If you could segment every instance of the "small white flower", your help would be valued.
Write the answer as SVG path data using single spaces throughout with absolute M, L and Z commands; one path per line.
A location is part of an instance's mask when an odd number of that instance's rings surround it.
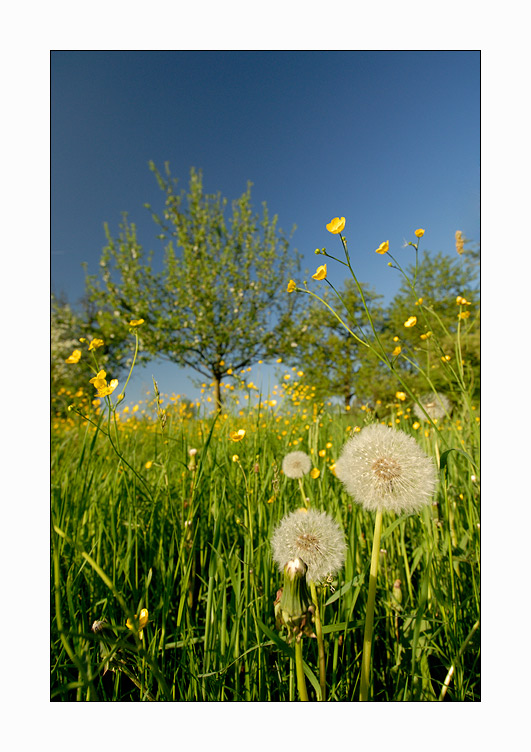
M 337 574 L 342 567 L 345 559 L 346 545 L 343 532 L 337 522 L 327 513 L 311 509 L 307 510 L 303 509 L 291 513 L 284 517 L 274 532 L 271 541 L 273 557 L 281 572 L 289 561 L 301 559 L 307 567 L 307 581 L 323 582 Z
M 310 457 L 305 453 L 301 451 L 296 451 L 288 454 L 283 458 L 282 469 L 285 475 L 290 478 L 295 479 L 301 478 L 311 470 L 312 464 Z
M 347 441 L 335 466 L 335 474 L 344 485 L 348 493 L 365 509 L 369 511 L 383 510 L 392 511 L 398 514 L 411 514 L 417 512 L 425 505 L 430 503 L 436 486 L 437 478 L 435 464 L 423 451 L 414 438 L 401 431 L 379 424 L 374 424 L 366 427 Z

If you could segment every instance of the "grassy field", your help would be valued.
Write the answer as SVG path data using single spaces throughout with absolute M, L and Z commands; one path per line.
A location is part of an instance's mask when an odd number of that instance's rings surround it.
M 478 417 L 459 408 L 435 427 L 416 419 L 406 403 L 390 407 L 385 417 L 363 410 L 351 415 L 308 399 L 296 406 L 289 399 L 274 407 L 267 401 L 244 409 L 191 415 L 175 403 L 167 405 L 164 427 L 157 415 L 121 414 L 118 420 L 103 410 L 93 425 L 74 414 L 52 422 L 51 530 L 52 552 L 51 696 L 54 701 L 287 701 L 298 699 L 294 648 L 275 626 L 274 600 L 284 578 L 272 560 L 270 538 L 283 516 L 301 506 L 300 484 L 281 473 L 285 454 L 299 449 L 311 456 L 313 471 L 303 478 L 303 490 L 313 508 L 326 511 L 342 526 L 348 546 L 345 564 L 338 577 L 318 590 L 326 664 L 327 701 L 358 701 L 374 518 L 348 496 L 333 470 L 346 439 L 376 419 L 411 434 L 436 463 L 440 477 L 433 503 L 411 517 L 384 513 L 376 594 L 370 699 L 376 701 L 478 701 L 480 697 L 480 554 Z M 321 700 L 317 639 L 304 638 L 302 648 L 309 700 Z M 134 621 L 144 608 L 149 612 L 147 624 Z

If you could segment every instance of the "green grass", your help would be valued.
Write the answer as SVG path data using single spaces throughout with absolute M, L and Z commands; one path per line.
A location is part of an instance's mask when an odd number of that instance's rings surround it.
M 354 425 L 363 426 L 363 416 L 286 414 L 280 422 L 272 411 L 249 408 L 243 416 L 183 420 L 170 416 L 163 432 L 157 423 L 142 421 L 120 426 L 117 434 L 120 459 L 105 435 L 77 419 L 58 424 L 52 436 L 51 695 L 54 701 L 286 701 L 298 699 L 293 646 L 285 643 L 275 626 L 273 603 L 283 581 L 271 558 L 269 541 L 274 528 L 286 513 L 301 506 L 299 486 L 279 473 L 284 454 L 296 448 L 308 452 L 321 472 L 319 479 L 304 478 L 305 489 L 314 507 L 328 511 L 342 525 L 348 544 L 346 563 L 336 583 L 320 592 L 329 702 L 358 700 L 364 622 L 374 518 L 353 502 L 329 469 Z M 400 518 L 384 513 L 376 603 L 370 698 L 376 701 L 476 701 L 480 700 L 479 627 L 480 546 L 476 425 L 461 418 L 461 425 L 454 420 L 443 423 L 437 437 L 432 427 L 428 437 L 404 420 L 397 426 L 415 435 L 429 454 L 444 461 L 434 505 L 416 516 Z M 302 641 L 309 700 L 319 699 L 317 640 Z M 142 640 L 124 624 L 144 607 L 150 611 Z M 232 442 L 228 434 L 243 426 L 247 433 L 242 441 Z M 94 621 L 104 619 L 108 625 L 97 634 L 90 629 Z M 189 448 L 197 448 L 195 471 L 190 469 Z M 467 451 L 445 454 L 445 446 Z M 324 458 L 317 453 L 331 443 Z

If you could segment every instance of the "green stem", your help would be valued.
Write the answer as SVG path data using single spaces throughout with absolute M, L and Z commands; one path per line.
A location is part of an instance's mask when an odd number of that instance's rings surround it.
M 373 627 L 377 577 L 378 569 L 380 544 L 382 525 L 382 511 L 378 510 L 376 514 L 372 550 L 368 596 L 365 623 L 363 649 L 360 688 L 360 701 L 367 701 L 368 697 L 370 676 L 372 643 Z
M 302 639 L 295 641 L 295 659 L 296 667 L 297 683 L 300 701 L 308 701 L 308 697 L 303 667 L 302 650 Z
M 319 677 L 321 692 L 321 701 L 326 701 L 326 670 L 324 646 L 322 631 L 322 626 L 320 616 L 316 586 L 314 582 L 310 582 L 310 588 L 315 610 L 314 618 L 318 647 L 319 671 Z

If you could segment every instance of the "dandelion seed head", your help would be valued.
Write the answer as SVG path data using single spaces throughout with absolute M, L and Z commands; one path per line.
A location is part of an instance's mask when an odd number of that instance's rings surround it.
M 421 396 L 420 401 L 426 412 L 432 420 L 440 420 L 450 414 L 452 407 L 451 401 L 443 393 L 432 392 Z M 426 418 L 425 414 L 417 404 L 415 407 L 415 414 L 421 419 L 425 420 Z
M 288 454 L 283 458 L 282 469 L 285 475 L 290 478 L 295 479 L 301 478 L 311 470 L 312 464 L 310 457 L 304 451 L 296 451 Z
M 425 505 L 430 503 L 436 486 L 436 469 L 434 463 L 423 451 L 414 438 L 399 430 L 378 424 L 366 427 L 347 441 L 335 466 L 335 474 L 343 484 L 347 492 L 365 509 L 369 511 L 383 510 L 392 511 L 398 514 L 411 514 L 417 512 Z
M 280 571 L 284 571 L 286 563 L 293 560 L 301 560 L 307 567 L 307 581 L 323 582 L 337 574 L 342 567 L 345 559 L 346 545 L 343 533 L 338 523 L 327 513 L 312 509 L 295 511 L 285 516 L 274 532 L 271 541 L 273 557 Z

